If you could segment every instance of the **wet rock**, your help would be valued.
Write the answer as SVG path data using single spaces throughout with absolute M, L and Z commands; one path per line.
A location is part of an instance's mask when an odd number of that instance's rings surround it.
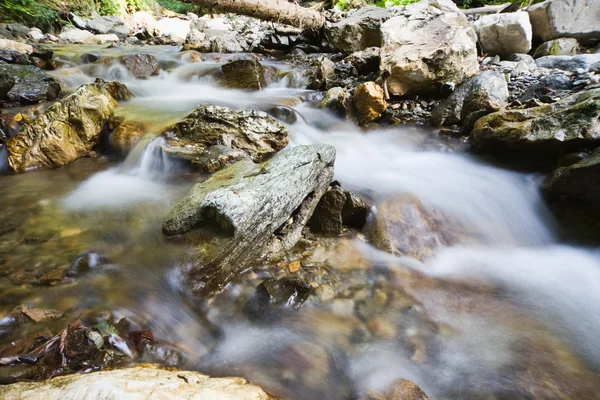
M 84 43 L 86 39 L 87 39 L 93 36 L 93 34 L 87 30 L 83 30 L 75 28 L 65 30 L 59 35 L 59 39 L 66 42 L 73 43 Z
M 569 153 L 563 154 L 559 157 L 558 162 L 558 166 L 561 167 L 571 166 L 572 165 L 580 162 L 588 158 L 590 154 L 587 152 L 575 152 L 573 153 Z
M 319 105 L 319 107 L 328 109 L 343 117 L 353 120 L 358 118 L 352 95 L 346 90 L 340 87 L 334 87 L 327 91 Z
M 417 385 L 410 381 L 404 379 L 400 379 L 392 384 L 390 388 L 382 393 L 380 392 L 368 392 L 363 398 L 363 400 L 428 400 L 430 399 Z
M 162 365 L 173 367 L 182 366 L 184 362 L 184 355 L 175 347 L 159 341 L 149 340 L 143 340 L 138 349 L 141 361 L 145 362 L 156 363 Z
M 577 54 L 579 47 L 577 40 L 572 38 L 561 38 L 545 42 L 536 48 L 534 55 L 535 58 L 546 56 L 571 55 Z
M 327 58 L 324 57 L 317 60 L 313 61 L 312 65 L 313 69 L 313 74 L 310 85 L 309 85 L 311 89 L 319 90 L 323 90 L 330 89 L 332 84 L 336 79 L 335 65 L 334 62 Z
M 576 94 L 554 103 L 527 109 L 501 111 L 493 113 L 478 120 L 475 125 L 471 135 L 471 144 L 483 149 L 509 153 L 514 156 L 520 153 L 544 156 L 556 155 L 560 152 L 600 143 L 600 88 Z
M 343 224 L 349 227 L 361 230 L 365 226 L 371 207 L 355 193 L 349 191 L 345 191 L 346 199 L 342 211 L 342 218 Z
M 143 137 L 146 132 L 144 124 L 138 121 L 124 121 L 117 126 L 109 136 L 109 142 L 111 146 L 124 154 L 126 154 L 133 149 L 139 140 Z
M 600 61 L 600 54 L 583 54 L 575 56 L 546 56 L 536 59 L 536 63 L 538 67 L 553 69 L 558 69 L 571 72 L 576 72 L 581 69 L 587 71 L 595 63 Z
M 331 187 L 325 193 L 319 202 L 308 224 L 312 232 L 326 235 L 335 236 L 342 233 L 343 226 L 342 211 L 346 201 L 346 194 L 338 187 Z
M 422 2 L 407 6 L 412 12 L 407 15 L 395 16 L 381 25 L 382 43 L 380 70 L 386 79 L 387 90 L 392 95 L 403 95 L 435 90 L 448 81 L 458 84 L 475 75 L 480 68 L 477 59 L 476 34 L 465 16 L 451 1 L 440 0 L 430 4 Z
M 114 82 L 105 82 L 99 79 L 95 83 L 82 85 L 75 92 L 49 107 L 44 113 L 30 124 L 19 134 L 6 143 L 9 156 L 8 161 L 11 168 L 16 171 L 21 172 L 36 168 L 53 168 L 74 161 L 89 151 L 98 143 L 103 126 L 117 106 L 117 100 L 128 99 L 131 94 L 124 85 Z
M 223 65 L 220 69 L 223 78 L 221 81 L 224 86 L 234 89 L 255 90 L 259 90 L 266 87 L 265 72 L 260 62 L 252 60 L 236 60 Z
M 34 104 L 43 101 L 55 100 L 61 90 L 60 84 L 52 77 L 37 67 L 28 65 L 16 65 L 0 63 L 0 100 L 21 104 Z
M 408 256 L 423 260 L 433 255 L 436 250 L 460 242 L 460 236 L 455 223 L 438 211 L 421 203 L 417 198 L 411 195 L 405 195 L 394 199 L 387 199 L 377 203 L 376 210 L 372 215 L 364 229 L 365 237 L 378 248 L 393 254 Z
M 384 8 L 369 6 L 360 9 L 354 12 L 349 16 L 341 20 L 326 27 L 325 34 L 329 42 L 337 49 L 343 52 L 350 53 L 360 51 L 370 47 L 381 47 L 381 24 L 393 16 L 392 12 Z
M 154 56 L 149 54 L 129 54 L 118 57 L 117 61 L 121 64 L 125 66 L 132 76 L 138 79 L 145 79 L 158 74 L 160 70 L 158 59 Z
M 265 314 L 284 309 L 299 309 L 308 298 L 312 292 L 312 286 L 306 282 L 299 279 L 285 278 L 279 279 L 269 278 L 261 283 L 256 289 L 253 298 L 249 300 L 248 309 L 257 319 L 265 316 Z
M 256 162 L 261 162 L 288 144 L 288 131 L 282 124 L 265 112 L 255 111 L 235 111 L 226 107 L 216 106 L 200 106 L 180 122 L 164 130 L 162 136 L 166 139 L 162 147 L 164 151 L 174 157 L 190 161 L 196 166 L 211 173 L 241 158 L 249 158 Z
M 575 38 L 582 42 L 592 41 L 596 40 L 600 35 L 600 26 L 598 23 L 598 16 L 600 12 L 600 3 L 592 0 L 548 0 L 541 3 L 533 5 L 527 8 L 533 29 L 534 36 L 539 38 L 544 41 L 560 38 L 567 37 Z
M 485 54 L 493 56 L 494 55 L 506 56 L 515 53 L 527 53 L 531 50 L 532 42 L 532 29 L 528 14 L 523 11 L 512 13 L 505 13 L 484 15 L 474 23 L 474 27 L 477 33 L 479 41 Z
M 69 266 L 65 272 L 66 277 L 76 277 L 81 276 L 89 272 L 96 270 L 107 263 L 109 261 L 105 257 L 97 253 L 89 252 L 81 255 Z
M 184 263 L 183 271 L 193 292 L 199 295 L 205 295 L 219 290 L 240 271 L 257 260 L 265 260 L 293 246 L 300 237 L 303 228 L 332 179 L 335 149 L 327 145 L 296 146 L 277 153 L 271 160 L 259 166 L 248 160 L 240 161 L 212 175 L 208 180 L 193 187 L 184 200 L 170 212 L 163 224 L 163 232 L 170 236 L 190 232 L 197 244 L 197 259 Z
M 0 49 L 4 51 L 15 51 L 21 54 L 29 54 L 33 52 L 33 47 L 30 45 L 12 40 L 6 39 L 0 39 Z
M 462 129 L 463 134 L 468 134 L 472 128 L 477 119 L 492 112 L 503 109 L 507 106 L 509 94 L 507 83 L 504 74 L 492 70 L 482 72 L 461 85 L 445 100 L 437 107 L 433 111 L 431 117 L 431 121 L 434 126 L 438 126 L 465 123 Z
M 582 160 L 571 165 L 560 167 L 552 172 L 543 183 L 542 188 L 544 192 L 552 197 L 567 200 L 581 202 L 595 207 L 600 199 L 600 150 L 595 150 L 591 155 L 587 156 Z
M 380 118 L 382 114 L 387 108 L 387 104 L 384 97 L 384 93 L 382 88 L 374 82 L 365 82 L 357 87 L 354 92 L 353 99 L 356 110 L 357 108 L 360 124 L 365 125 Z
M 85 393 L 87 397 L 98 399 L 105 398 L 126 398 L 130 400 L 145 400 L 153 397 L 160 398 L 185 398 L 191 400 L 207 400 L 211 399 L 228 400 L 249 399 L 256 400 L 269 400 L 270 398 L 263 390 L 241 378 L 211 378 L 196 372 L 162 369 L 159 365 L 145 364 L 130 368 L 58 377 L 48 381 L 19 383 L 0 387 L 0 397 L 18 400 L 42 400 L 54 398 L 59 398 L 65 400 L 75 400 L 81 398 L 81 393 Z
M 355 52 L 346 57 L 345 61 L 349 63 L 356 69 L 358 73 L 362 75 L 366 75 L 377 72 L 379 68 L 380 60 L 380 47 L 370 47 L 361 51 Z

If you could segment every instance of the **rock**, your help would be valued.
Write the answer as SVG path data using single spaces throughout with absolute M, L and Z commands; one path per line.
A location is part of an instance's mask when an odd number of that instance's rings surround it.
M 311 81 L 310 88 L 317 90 L 327 90 L 331 89 L 331 83 L 335 81 L 337 77 L 335 69 L 335 64 L 329 59 L 324 57 L 319 59 L 312 62 L 313 71 L 313 75 Z
M 433 110 L 431 117 L 431 121 L 434 126 L 439 126 L 465 123 L 462 128 L 463 134 L 469 134 L 476 120 L 481 117 L 495 111 L 503 109 L 507 106 L 509 93 L 507 83 L 504 74 L 493 70 L 488 70 L 481 73 L 462 84 L 445 100 Z
M 477 58 L 476 35 L 465 16 L 452 2 L 445 0 L 415 3 L 405 8 L 412 10 L 408 16 L 402 15 L 391 18 L 381 25 L 382 42 L 380 71 L 387 77 L 386 82 L 388 92 L 393 95 L 403 95 L 435 90 L 448 81 L 458 84 L 475 75 L 479 69 Z
M 357 112 L 355 108 L 352 95 L 346 90 L 340 87 L 334 87 L 327 91 L 319 105 L 319 107 L 328 109 L 336 113 L 340 116 L 353 120 L 357 118 Z
M 310 295 L 312 291 L 312 286 L 303 280 L 290 278 L 285 278 L 279 279 L 269 278 L 261 283 L 257 288 L 253 296 L 249 301 L 246 309 L 253 318 L 261 319 L 270 317 L 272 312 L 284 309 L 290 309 L 292 310 L 300 308 Z
M 33 104 L 44 101 L 48 101 L 56 99 L 61 90 L 60 84 L 52 77 L 37 67 L 29 65 L 16 65 L 0 63 L 0 100 L 3 100 L 20 104 Z
M 90 252 L 86 252 L 75 259 L 71 265 L 67 269 L 65 273 L 67 277 L 78 277 L 98 269 L 104 265 L 106 265 L 108 261 L 107 258 L 97 253 Z
M 125 66 L 132 76 L 138 79 L 145 79 L 158 74 L 160 70 L 158 59 L 154 56 L 149 54 L 128 54 L 118 57 L 118 62 Z
M 103 126 L 117 106 L 117 100 L 126 100 L 131 95 L 124 85 L 114 82 L 105 82 L 100 79 L 93 83 L 80 86 L 76 91 L 48 108 L 41 116 L 37 118 L 20 133 L 6 143 L 9 156 L 8 163 L 13 170 L 20 172 L 36 168 L 54 168 L 73 161 L 79 158 L 88 152 L 98 143 Z
M 40 41 L 45 39 L 45 36 L 39 28 L 32 28 L 28 33 L 28 37 L 34 40 L 35 41 Z
M 221 81 L 224 86 L 234 89 L 259 90 L 266 87 L 265 72 L 260 62 L 252 60 L 236 60 L 222 65 L 220 71 L 223 77 Z
M 417 198 L 411 195 L 405 195 L 400 197 L 387 199 L 379 202 L 376 206 L 376 210 L 365 226 L 364 231 L 365 236 L 373 245 L 382 250 L 398 255 L 408 256 L 418 259 L 424 259 L 433 255 L 438 249 L 459 243 L 460 237 L 456 224 L 438 211 L 421 203 Z
M 64 31 L 59 35 L 59 39 L 71 43 L 84 43 L 86 39 L 90 38 L 93 34 L 87 30 L 83 30 L 75 28 L 69 29 Z
M 30 45 L 12 40 L 4 39 L 0 39 L 0 50 L 15 51 L 21 54 L 29 54 L 33 52 L 33 47 Z
M 132 400 L 144 400 L 152 398 L 184 398 L 190 400 L 237 400 L 241 399 L 256 400 L 266 400 L 271 399 L 262 389 L 249 383 L 241 378 L 212 378 L 197 372 L 164 369 L 157 365 L 143 364 L 128 368 L 63 376 L 40 382 L 24 382 L 4 386 L 0 386 L 0 397 L 15 400 L 38 400 L 53 399 L 74 400 L 81 399 L 83 393 L 88 398 L 99 399 L 109 399 L 116 398 Z
M 30 30 L 30 28 L 22 24 L 16 23 L 10 23 L 5 25 L 5 29 L 6 29 L 15 37 L 21 39 L 26 39 Z
M 312 232 L 332 236 L 336 236 L 342 233 L 343 226 L 342 211 L 346 201 L 346 194 L 338 187 L 330 187 L 325 193 L 317 205 L 312 216 L 308 222 L 308 225 Z
M 547 41 L 558 38 L 569 37 L 577 39 L 582 42 L 597 40 L 600 35 L 600 24 L 598 24 L 598 17 L 600 14 L 600 3 L 594 0 L 546 0 L 548 1 L 533 5 L 527 8 L 533 29 L 534 36 L 539 38 L 543 41 Z
M 86 21 L 79 17 L 75 14 L 71 12 L 68 16 L 69 19 L 73 24 L 76 28 L 84 30 L 88 29 L 88 26 Z
M 353 99 L 356 110 L 357 108 L 360 124 L 365 125 L 380 118 L 382 114 L 387 108 L 387 104 L 384 97 L 384 93 L 382 88 L 374 82 L 365 82 L 357 87 L 354 92 Z
M 183 44 L 185 41 L 187 36 L 190 31 L 190 21 L 178 18 L 162 18 L 152 27 L 158 31 L 159 35 L 168 37 L 172 41 L 176 43 Z
M 573 55 L 577 54 L 579 47 L 577 40 L 572 38 L 561 38 L 545 42 L 536 48 L 534 55 L 535 58 L 546 56 Z
M 351 53 L 363 50 L 372 47 L 381 47 L 381 34 L 380 30 L 381 24 L 394 15 L 387 9 L 373 6 L 369 6 L 360 9 L 338 22 L 326 26 L 325 30 L 325 34 L 329 42 L 336 48 L 345 53 Z
M 118 125 L 109 136 L 109 141 L 110 145 L 124 154 L 126 154 L 133 149 L 139 140 L 143 137 L 146 132 L 144 125 L 138 121 L 125 121 Z
M 209 18 L 209 16 L 203 16 L 190 24 L 190 30 L 186 37 L 183 50 L 196 50 L 202 52 L 236 53 L 249 50 L 247 43 L 234 29 L 230 21 L 224 18 Z
M 124 39 L 129 35 L 130 31 L 125 25 L 125 21 L 121 17 L 117 16 L 105 16 L 97 18 L 86 21 L 86 28 L 96 34 L 104 35 L 107 34 L 113 34 L 117 35 L 120 39 Z
M 362 400 L 428 400 L 430 399 L 417 385 L 410 381 L 403 379 L 401 379 L 394 382 L 388 390 L 383 393 L 377 392 L 370 392 L 366 394 Z
M 563 73 L 556 73 L 544 77 L 527 88 L 523 94 L 519 99 L 521 102 L 525 103 L 534 99 L 539 99 L 545 96 L 549 96 L 553 98 L 560 98 L 565 97 L 564 94 L 571 95 L 570 91 L 572 87 L 572 81 Z
M 522 10 L 518 12 L 484 15 L 474 23 L 474 27 L 477 33 L 479 41 L 485 54 L 505 56 L 515 53 L 527 53 L 531 50 L 532 42 L 532 29 L 528 14 Z
M 580 161 L 571 165 L 557 168 L 547 177 L 541 187 L 542 191 L 552 197 L 564 200 L 568 200 L 582 203 L 596 208 L 597 204 L 600 199 L 600 150 L 595 150 L 591 155 Z
M 583 55 L 571 56 L 546 56 L 536 59 L 536 66 L 551 69 L 558 69 L 571 72 L 576 72 L 580 69 L 587 70 L 595 63 L 600 61 L 600 54 L 581 54 Z
M 344 225 L 360 230 L 365 226 L 371 207 L 364 202 L 359 196 L 354 193 L 349 191 L 345 191 L 346 200 L 342 209 L 342 220 Z
M 265 112 L 255 111 L 235 111 L 226 107 L 216 106 L 200 106 L 184 119 L 172 126 L 165 129 L 161 135 L 166 139 L 161 148 L 171 156 L 190 161 L 194 165 L 207 172 L 213 172 L 226 166 L 233 162 L 243 158 L 249 158 L 256 162 L 261 162 L 286 146 L 288 142 L 288 131 L 282 124 Z
M 101 44 L 118 42 L 120 40 L 118 36 L 114 34 L 97 34 L 92 36 L 91 36 L 84 41 L 84 44 Z
M 507 152 L 514 156 L 519 153 L 540 155 L 553 155 L 583 146 L 596 144 L 600 143 L 600 89 L 593 89 L 570 96 L 555 103 L 527 109 L 506 110 L 493 113 L 478 120 L 475 125 L 470 138 L 473 145 L 482 149 Z
M 240 161 L 212 175 L 208 180 L 193 187 L 184 200 L 170 212 L 163 224 L 163 232 L 169 236 L 190 233 L 198 243 L 197 258 L 183 264 L 183 272 L 192 291 L 197 295 L 207 295 L 220 290 L 238 273 L 251 264 L 260 260 L 267 260 L 293 246 L 300 237 L 303 228 L 332 179 L 335 149 L 328 145 L 311 145 L 289 148 L 278 153 L 268 162 L 258 165 L 248 160 Z
M 356 69 L 359 74 L 364 75 L 370 74 L 378 71 L 380 62 L 380 47 L 370 47 L 361 51 L 355 52 L 344 59 Z

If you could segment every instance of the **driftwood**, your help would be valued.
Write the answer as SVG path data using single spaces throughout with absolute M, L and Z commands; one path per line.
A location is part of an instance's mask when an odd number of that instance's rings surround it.
M 511 5 L 511 3 L 502 3 L 504 4 L 497 5 L 493 5 L 476 8 L 468 9 L 463 10 L 464 14 L 468 15 L 487 14 L 499 13 L 500 12 L 505 8 Z
M 202 7 L 208 8 L 212 8 L 223 11 L 254 17 L 263 20 L 276 22 L 293 26 L 303 29 L 312 30 L 320 30 L 325 24 L 325 18 L 322 13 L 314 9 L 306 8 L 285 0 L 183 0 L 184 2 L 196 4 Z
M 255 164 L 249 160 L 240 161 L 212 175 L 208 180 L 193 187 L 185 199 L 170 212 L 163 225 L 163 232 L 168 236 L 187 234 L 197 246 L 197 254 L 183 264 L 183 272 L 194 294 L 204 296 L 220 290 L 238 273 L 251 264 L 260 260 L 266 260 L 293 246 L 300 237 L 303 228 L 332 180 L 335 149 L 330 145 L 317 144 L 308 146 L 299 146 L 281 151 L 265 164 Z

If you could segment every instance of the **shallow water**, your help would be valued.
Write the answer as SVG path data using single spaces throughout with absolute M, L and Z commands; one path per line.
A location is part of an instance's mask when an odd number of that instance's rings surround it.
M 178 345 L 188 357 L 187 367 L 218 374 L 243 375 L 277 395 L 301 399 L 345 399 L 383 388 L 400 377 L 417 382 L 432 398 L 595 398 L 599 388 L 600 331 L 600 256 L 595 249 L 570 247 L 557 242 L 557 227 L 538 195 L 539 177 L 495 168 L 467 154 L 467 144 L 440 136 L 433 130 L 418 126 L 396 126 L 366 133 L 305 101 L 315 94 L 302 88 L 302 71 L 268 59 L 261 62 L 278 71 L 267 89 L 252 93 L 219 88 L 209 73 L 232 56 L 207 55 L 201 63 L 189 63 L 171 47 L 149 47 L 142 50 L 160 56 L 163 73 L 147 80 L 134 80 L 117 67 L 91 68 L 78 62 L 82 53 L 114 56 L 141 49 L 102 49 L 98 47 L 68 46 L 55 51 L 70 67 L 53 72 L 68 89 L 99 77 L 121 79 L 137 96 L 121 106 L 117 114 L 146 123 L 147 135 L 125 160 L 112 157 L 84 158 L 57 170 L 0 176 L 0 215 L 5 226 L 0 230 L 0 309 L 6 313 L 21 303 L 66 312 L 66 316 L 47 325 L 59 329 L 71 320 L 109 311 L 153 330 L 154 336 Z M 309 235 L 310 243 L 295 247 L 284 260 L 302 259 L 303 267 L 297 274 L 317 288 L 301 309 L 266 320 L 252 318 L 245 306 L 255 287 L 267 277 L 291 276 L 283 264 L 273 263 L 245 271 L 214 299 L 200 303 L 186 296 L 177 268 L 186 246 L 164 240 L 160 228 L 164 216 L 201 176 L 185 170 L 162 155 L 156 133 L 200 104 L 221 104 L 236 108 L 268 109 L 276 104 L 294 108 L 299 121 L 290 125 L 291 146 L 312 143 L 331 143 L 337 148 L 335 175 L 344 187 L 378 200 L 410 193 L 422 203 L 449 216 L 471 240 L 435 252 L 431 258 L 420 260 L 382 253 L 351 232 L 345 238 L 322 240 Z M 41 277 L 58 268 L 64 268 L 85 251 L 105 256 L 110 263 L 88 276 L 43 284 Z M 2 344 L 40 329 L 36 324 L 3 331 Z M 212 334 L 216 325 L 221 335 Z

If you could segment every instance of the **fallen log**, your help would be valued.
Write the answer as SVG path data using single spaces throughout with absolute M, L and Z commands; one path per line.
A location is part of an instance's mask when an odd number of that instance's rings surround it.
M 249 16 L 263 20 L 276 22 L 293 26 L 303 29 L 316 31 L 321 29 L 325 24 L 326 20 L 323 14 L 316 10 L 303 7 L 285 0 L 183 0 L 184 2 L 198 5 L 202 7 L 214 9 Z

